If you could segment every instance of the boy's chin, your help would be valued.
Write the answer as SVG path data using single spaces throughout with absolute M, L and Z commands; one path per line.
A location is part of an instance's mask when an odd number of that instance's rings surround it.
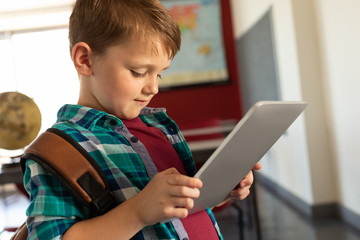
M 139 116 L 140 112 L 139 110 L 138 112 L 134 112 L 126 114 L 119 115 L 118 117 L 123 120 L 131 120 Z

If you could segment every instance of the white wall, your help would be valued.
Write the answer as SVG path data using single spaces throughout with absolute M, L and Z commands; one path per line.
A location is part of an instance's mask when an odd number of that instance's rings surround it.
M 298 121 L 287 138 L 282 138 L 263 161 L 264 167 L 263 174 L 306 202 L 312 205 L 337 202 L 355 213 L 360 214 L 360 188 L 355 187 L 360 180 L 360 141 L 358 137 L 360 133 L 360 107 L 356 106 L 360 99 L 359 91 L 360 87 L 360 28 L 358 24 L 360 20 L 360 1 L 354 0 L 232 0 L 232 12 L 234 23 L 234 31 L 236 38 L 241 37 L 271 6 L 273 15 L 275 45 L 277 57 L 281 93 L 284 100 L 304 99 L 309 105 L 304 115 L 303 121 Z
M 337 177 L 334 165 L 334 155 L 331 146 L 329 129 L 331 129 L 324 96 L 325 93 L 321 60 L 320 44 L 317 31 L 318 31 L 316 17 L 313 0 L 292 0 L 292 6 L 298 61 L 299 73 L 302 90 L 303 98 L 309 105 L 305 115 L 307 143 L 308 149 L 311 180 L 314 204 L 324 204 L 338 201 L 336 200 L 338 186 L 335 180 Z
M 331 139 L 335 157 L 335 169 L 337 169 L 338 178 L 336 180 L 339 186 L 339 192 L 338 199 L 339 203 L 360 215 L 360 188 L 356 186 L 360 181 L 360 107 L 358 104 L 360 100 L 360 29 L 359 25 L 360 21 L 360 1 L 356 0 L 313 0 L 316 10 L 319 29 L 320 48 L 324 81 L 325 97 L 329 114 L 328 116 L 331 124 Z
M 289 1 L 265 0 L 232 0 L 232 15 L 234 23 L 234 34 L 236 38 L 241 37 L 248 30 L 263 16 L 265 12 L 272 8 L 272 13 L 275 48 L 278 67 L 279 82 L 282 100 L 303 100 L 300 80 L 295 36 L 291 2 Z M 309 163 L 304 123 L 303 115 L 291 126 L 286 135 L 280 139 L 262 161 L 263 168 L 260 172 L 293 194 L 310 204 L 314 203 L 311 184 L 311 178 L 309 168 Z

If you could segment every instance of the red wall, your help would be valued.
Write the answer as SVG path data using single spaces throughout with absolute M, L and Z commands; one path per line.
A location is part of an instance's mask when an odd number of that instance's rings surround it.
M 222 19 L 224 35 L 224 41 L 229 75 L 231 80 L 230 84 L 189 87 L 170 90 L 158 93 L 153 99 L 150 106 L 155 107 L 165 107 L 169 116 L 175 120 L 181 128 L 184 125 L 188 125 L 192 122 L 197 122 L 216 118 L 223 119 L 240 119 L 242 115 L 241 101 L 238 72 L 235 52 L 234 35 L 233 37 L 230 5 L 229 0 L 221 0 L 222 8 Z

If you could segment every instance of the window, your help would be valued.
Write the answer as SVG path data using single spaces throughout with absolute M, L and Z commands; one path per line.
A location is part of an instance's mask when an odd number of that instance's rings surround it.
M 61 106 L 66 103 L 76 103 L 79 89 L 79 84 L 76 71 L 72 64 L 70 56 L 68 40 L 68 30 L 66 28 L 52 30 L 6 34 L 0 35 L 0 67 L 0 92 L 11 91 L 18 91 L 34 99 L 34 100 L 39 107 L 42 115 L 42 126 L 41 131 L 45 131 L 49 127 L 56 121 L 56 113 Z
M 0 35 L 0 70 L 1 68 L 0 75 L 0 88 L 1 92 L 8 91 L 12 91 L 16 88 L 15 75 L 13 57 L 11 49 L 11 42 L 8 35 L 6 34 L 2 34 L 4 35 Z

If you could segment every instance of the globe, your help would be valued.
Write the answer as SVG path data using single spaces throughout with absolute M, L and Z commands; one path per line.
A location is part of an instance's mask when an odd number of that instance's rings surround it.
M 23 148 L 30 144 L 37 136 L 40 130 L 41 124 L 41 114 L 39 109 L 35 102 L 30 98 L 22 93 L 16 92 L 4 92 L 0 94 L 0 148 L 10 150 L 14 150 Z

